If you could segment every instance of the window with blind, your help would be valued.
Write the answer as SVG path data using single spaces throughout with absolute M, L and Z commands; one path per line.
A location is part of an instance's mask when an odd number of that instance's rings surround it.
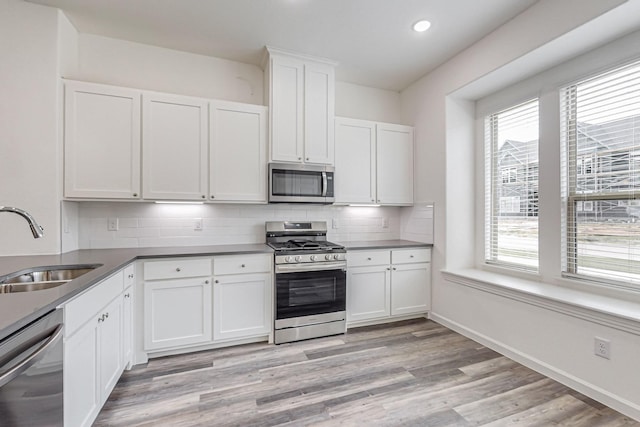
M 565 275 L 609 281 L 621 284 L 640 285 L 640 61 L 565 87 L 561 91 L 561 112 L 562 126 L 561 133 L 563 160 L 564 248 L 563 271 Z
M 538 100 L 536 99 L 490 115 L 485 120 L 485 262 L 520 269 L 537 270 L 538 266 L 538 122 Z

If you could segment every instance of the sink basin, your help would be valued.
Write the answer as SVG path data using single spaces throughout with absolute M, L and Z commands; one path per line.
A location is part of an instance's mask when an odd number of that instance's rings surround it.
M 10 283 L 0 284 L 0 294 L 6 293 L 27 292 L 54 288 L 60 286 L 69 282 L 71 280 L 60 280 L 56 281 L 29 282 L 17 283 Z
M 47 267 L 37 267 L 24 270 L 8 275 L 0 283 L 0 293 L 27 292 L 53 288 L 64 284 L 89 272 L 103 264 L 82 264 L 78 265 Z

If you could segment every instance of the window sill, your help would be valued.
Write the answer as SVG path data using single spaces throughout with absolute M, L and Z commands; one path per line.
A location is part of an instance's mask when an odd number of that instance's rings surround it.
M 452 271 L 442 270 L 443 278 L 451 282 L 543 308 L 634 334 L 640 335 L 640 304 L 638 303 L 545 283 L 477 269 L 466 269 Z

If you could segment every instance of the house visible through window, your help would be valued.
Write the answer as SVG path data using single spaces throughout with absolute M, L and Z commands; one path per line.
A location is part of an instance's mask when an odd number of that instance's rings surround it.
M 538 99 L 489 115 L 485 122 L 485 243 L 485 261 L 489 263 L 535 270 L 538 266 Z
M 564 227 L 564 253 L 563 272 L 568 275 L 640 284 L 640 61 L 563 88 L 561 94 L 563 161 L 563 191 L 565 208 Z

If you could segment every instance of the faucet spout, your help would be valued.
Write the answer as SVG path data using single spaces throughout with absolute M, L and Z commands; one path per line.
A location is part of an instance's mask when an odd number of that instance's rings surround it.
M 25 211 L 21 209 L 13 207 L 4 206 L 0 206 L 0 212 L 8 212 L 17 214 L 23 217 L 28 223 L 34 238 L 38 238 L 43 237 L 44 233 L 44 229 L 36 222 L 32 215 Z

